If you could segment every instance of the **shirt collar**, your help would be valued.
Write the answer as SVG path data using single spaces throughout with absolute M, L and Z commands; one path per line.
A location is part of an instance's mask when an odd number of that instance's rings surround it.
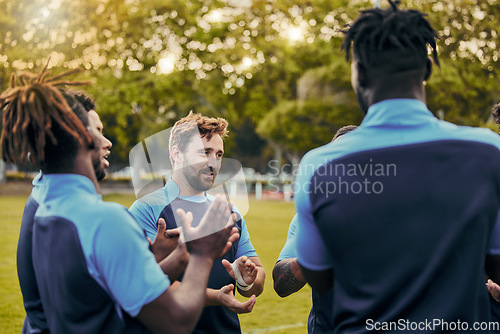
M 428 122 L 433 120 L 437 121 L 436 117 L 431 113 L 424 102 L 414 99 L 392 99 L 379 102 L 370 106 L 361 126 L 365 127 L 376 126 L 382 124 L 408 125 Z
M 62 195 L 66 196 L 73 195 L 77 193 L 85 193 L 94 196 L 99 197 L 94 185 L 91 180 L 87 177 L 82 175 L 76 174 L 43 174 L 44 189 L 44 197 L 47 199 L 54 197 L 57 197 Z
M 171 179 L 173 178 L 169 178 L 164 187 L 165 193 L 167 199 L 167 203 L 171 203 L 174 199 L 179 198 L 187 200 L 193 202 L 202 202 L 206 200 L 207 198 L 207 193 L 205 192 L 204 196 L 180 196 L 180 189 L 176 182 Z

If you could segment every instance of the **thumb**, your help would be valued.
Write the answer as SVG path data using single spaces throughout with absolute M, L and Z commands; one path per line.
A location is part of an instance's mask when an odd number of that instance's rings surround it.
M 158 234 L 160 234 L 160 235 L 164 233 L 166 229 L 166 223 L 164 219 L 162 218 L 161 217 L 158 221 Z
M 179 228 L 169 229 L 165 231 L 165 236 L 169 238 L 176 237 L 178 237 L 180 234 L 181 227 L 177 227 Z
M 232 284 L 228 284 L 230 285 L 223 286 L 220 290 L 222 293 L 227 294 L 231 293 L 234 289 L 234 285 Z
M 231 264 L 228 260 L 224 259 L 221 261 L 223 265 L 229 273 L 232 273 L 233 271 Z
M 182 225 L 183 236 L 182 237 L 184 242 L 187 242 L 192 240 L 193 236 L 191 236 L 191 229 L 193 218 L 191 211 L 187 213 L 183 210 L 179 208 L 176 212 L 180 216 Z

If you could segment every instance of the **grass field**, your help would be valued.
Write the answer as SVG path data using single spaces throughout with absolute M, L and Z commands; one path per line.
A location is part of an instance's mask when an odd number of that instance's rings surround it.
M 266 282 L 263 294 L 257 298 L 257 302 L 252 313 L 239 316 L 243 332 L 247 334 L 270 333 L 306 333 L 307 318 L 311 305 L 311 292 L 308 285 L 297 293 L 284 299 L 277 296 L 273 289 L 272 282 L 272 268 L 285 241 L 289 223 L 294 213 L 294 208 L 292 203 L 273 201 L 259 201 L 251 200 L 249 211 L 245 217 L 252 242 L 266 270 Z M 7 334 L 20 333 L 25 313 L 22 304 L 22 299 L 17 278 L 15 256 L 21 218 L 27 195 L 4 196 L 0 196 L 0 224 L 1 228 L 0 239 L 0 333 Z M 105 200 L 118 202 L 128 207 L 136 199 L 131 195 L 116 194 L 105 196 Z M 239 296 L 240 301 L 245 299 Z

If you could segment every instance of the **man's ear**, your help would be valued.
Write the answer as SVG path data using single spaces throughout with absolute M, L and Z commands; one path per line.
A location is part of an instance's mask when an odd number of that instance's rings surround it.
M 430 77 L 432 73 L 432 69 L 433 65 L 432 60 L 428 57 L 426 61 L 426 73 L 425 71 L 424 81 L 427 81 Z
M 171 150 L 171 154 L 172 160 L 173 160 L 175 164 L 179 164 L 181 159 L 180 157 L 181 153 L 178 147 L 179 146 L 173 146 Z
M 362 64 L 358 62 L 357 61 L 355 65 L 357 69 L 358 82 L 361 88 L 362 87 L 366 87 L 368 84 L 369 83 L 368 78 L 368 73 L 366 67 Z

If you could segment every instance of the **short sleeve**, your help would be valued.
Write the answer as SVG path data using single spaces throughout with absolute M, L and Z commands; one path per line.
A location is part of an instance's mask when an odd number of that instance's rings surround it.
M 170 285 L 169 279 L 162 271 L 149 249 L 149 245 L 142 232 L 130 214 L 123 208 L 118 215 L 116 211 L 112 216 L 102 218 L 107 220 L 105 224 L 100 224 L 99 229 L 95 235 L 92 260 L 96 268 L 116 302 L 129 314 L 133 317 L 138 315 L 143 306 L 153 301 L 161 295 Z
M 157 218 L 156 218 L 152 207 L 146 203 L 140 200 L 136 200 L 129 209 L 129 213 L 130 212 L 137 222 L 140 228 L 144 230 L 146 234 L 152 241 L 155 239 L 157 231 Z
M 277 262 L 282 261 L 280 260 L 291 258 L 296 258 L 297 256 L 296 245 L 296 237 L 295 239 L 298 221 L 298 218 L 297 213 L 293 218 L 289 226 L 287 237 L 285 244 L 282 249 L 279 255 Z
M 322 239 L 319 231 L 314 221 L 313 210 L 310 199 L 311 183 L 311 179 L 314 172 L 317 168 L 317 164 L 310 154 L 306 154 L 299 166 L 299 171 L 297 175 L 294 190 L 294 196 L 298 222 L 297 226 L 296 241 L 296 249 L 298 261 L 300 265 L 308 269 L 318 271 L 332 268 L 331 259 Z
M 242 257 L 240 256 L 254 257 L 258 256 L 251 242 L 249 233 L 246 226 L 245 221 L 242 216 L 241 221 L 241 232 L 237 250 L 236 257 L 237 258 Z

